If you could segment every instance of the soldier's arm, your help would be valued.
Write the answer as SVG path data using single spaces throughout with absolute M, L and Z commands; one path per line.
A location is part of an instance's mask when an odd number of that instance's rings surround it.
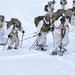
M 19 30 L 20 31 L 23 33 L 25 33 L 25 30 L 24 32 L 22 25 Z

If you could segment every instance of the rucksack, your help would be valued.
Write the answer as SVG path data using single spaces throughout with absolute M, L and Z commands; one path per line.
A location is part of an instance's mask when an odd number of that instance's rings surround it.
M 21 26 L 21 22 L 17 19 L 15 18 L 11 18 L 11 20 L 9 21 L 7 21 L 7 30 L 11 25 L 15 25 L 13 26 L 18 25 L 20 27 Z
M 40 21 L 43 20 L 44 16 L 39 16 L 34 18 L 34 23 L 36 27 L 37 27 Z
M 73 14 L 73 13 L 72 9 L 69 9 L 65 10 L 64 14 L 67 16 L 71 17 Z
M 21 25 L 21 22 L 16 18 L 11 18 L 12 23 L 14 24 Z
M 6 21 L 7 25 L 6 23 L 7 30 L 12 24 L 12 21 Z
M 59 17 L 63 15 L 61 14 L 63 14 L 65 10 L 63 9 L 58 9 L 53 15 L 52 21 L 53 20 L 54 21 L 58 20 Z

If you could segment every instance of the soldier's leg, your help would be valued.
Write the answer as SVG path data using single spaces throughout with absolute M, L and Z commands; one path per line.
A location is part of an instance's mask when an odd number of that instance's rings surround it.
M 17 35 L 15 38 L 15 44 L 14 49 L 18 49 L 17 48 L 19 45 L 19 37 Z
M 67 46 L 69 42 L 69 38 L 67 34 L 65 34 L 65 36 L 62 41 L 62 52 L 65 51 L 67 51 L 67 49 L 65 49 L 65 46 Z
M 13 37 L 9 39 L 8 48 L 8 49 L 12 49 L 12 45 L 13 45 L 15 41 L 14 37 Z
M 44 49 L 46 42 L 46 38 L 48 38 L 44 36 L 43 38 L 42 36 L 38 42 L 38 44 L 40 48 L 42 51 L 46 51 L 46 49 Z
M 4 27 L 2 27 L 1 30 L 1 34 L 4 35 Z

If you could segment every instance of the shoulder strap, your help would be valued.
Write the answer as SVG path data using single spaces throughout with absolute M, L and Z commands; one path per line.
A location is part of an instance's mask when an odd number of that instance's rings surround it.
M 52 25 L 51 24 L 49 20 L 49 24 L 45 24 L 47 23 L 43 20 L 43 25 L 48 26 Z

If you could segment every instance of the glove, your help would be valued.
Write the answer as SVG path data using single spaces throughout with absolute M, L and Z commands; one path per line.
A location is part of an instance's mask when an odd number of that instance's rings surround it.
M 59 3 L 62 4 L 62 2 Z
M 73 7 L 73 12 L 75 9 L 75 7 Z
M 53 28 L 52 26 L 51 31 L 54 31 L 54 27 Z
M 54 8 L 50 9 L 53 10 L 54 10 Z
M 41 36 L 41 33 L 38 33 L 39 36 Z
M 52 30 L 54 30 L 54 27 L 52 27 Z
M 7 36 L 10 38 L 10 35 Z
M 22 31 L 22 33 L 25 33 L 25 31 Z
M 12 38 L 9 34 L 8 37 L 8 38 Z

